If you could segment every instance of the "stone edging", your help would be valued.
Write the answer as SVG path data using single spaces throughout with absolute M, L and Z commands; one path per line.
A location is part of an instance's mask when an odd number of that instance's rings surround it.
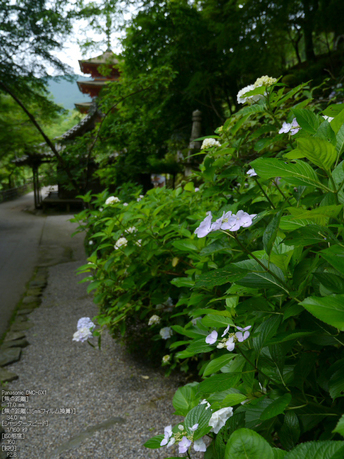
M 16 309 L 13 322 L 6 333 L 4 340 L 0 346 L 0 388 L 3 383 L 8 383 L 19 378 L 15 373 L 6 370 L 5 366 L 20 360 L 22 349 L 30 344 L 26 339 L 25 331 L 34 326 L 29 320 L 30 313 L 41 304 L 41 296 L 47 284 L 48 274 L 48 269 L 44 267 L 38 267 L 28 285 L 28 289 Z

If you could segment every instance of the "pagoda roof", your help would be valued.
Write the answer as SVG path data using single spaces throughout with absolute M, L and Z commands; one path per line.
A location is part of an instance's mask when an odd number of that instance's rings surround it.
M 92 102 L 82 102 L 80 103 L 76 103 L 74 104 L 76 109 L 81 113 L 85 114 L 88 113 L 89 110 L 92 104 Z
M 90 129 L 93 129 L 95 123 L 97 118 L 101 116 L 100 112 L 98 110 L 96 103 L 92 103 L 88 113 L 77 125 L 73 127 L 62 135 L 58 140 L 63 141 L 73 140 L 75 138 L 82 135 Z
M 83 60 L 79 60 L 79 65 L 82 72 L 85 72 L 84 68 L 90 66 L 88 65 L 94 66 L 98 66 L 104 64 L 110 64 L 115 65 L 119 63 L 119 62 L 116 58 L 114 53 L 109 49 L 102 54 L 93 58 Z

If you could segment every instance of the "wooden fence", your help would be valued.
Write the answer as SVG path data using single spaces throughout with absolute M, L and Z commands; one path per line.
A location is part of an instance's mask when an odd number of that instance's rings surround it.
M 23 185 L 19 187 L 9 189 L 0 191 L 0 203 L 12 200 L 23 195 L 27 192 L 32 191 L 33 187 L 33 183 L 31 182 Z

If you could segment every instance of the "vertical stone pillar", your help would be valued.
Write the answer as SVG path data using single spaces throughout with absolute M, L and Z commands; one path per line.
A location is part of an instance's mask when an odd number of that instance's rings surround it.
M 190 156 L 194 153 L 198 152 L 200 150 L 202 142 L 194 140 L 201 137 L 202 128 L 201 124 L 202 118 L 202 112 L 196 109 L 192 114 L 192 123 L 193 121 L 191 135 L 189 144 L 189 148 L 187 160 L 187 163 L 190 163 Z M 188 165 L 186 165 L 185 170 L 185 176 L 191 175 L 192 171 L 191 167 Z

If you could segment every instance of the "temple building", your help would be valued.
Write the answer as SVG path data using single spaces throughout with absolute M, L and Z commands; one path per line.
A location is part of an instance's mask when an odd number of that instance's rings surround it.
M 119 69 L 117 68 L 118 62 L 113 52 L 109 49 L 99 56 L 85 60 L 79 60 L 80 71 L 86 74 L 90 74 L 94 80 L 86 81 L 79 81 L 77 82 L 79 89 L 83 94 L 87 94 L 93 98 L 99 97 L 100 92 L 105 86 L 107 82 L 118 80 L 120 76 Z M 87 102 L 85 103 L 76 103 L 75 105 L 76 109 L 82 113 L 87 113 L 93 102 Z M 101 74 L 102 67 L 107 69 L 107 75 L 105 76 Z

